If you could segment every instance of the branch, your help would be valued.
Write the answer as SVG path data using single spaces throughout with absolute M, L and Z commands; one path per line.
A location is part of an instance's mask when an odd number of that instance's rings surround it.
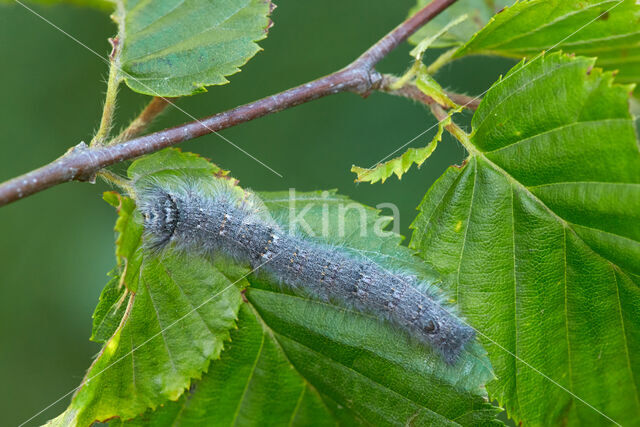
M 98 171 L 108 166 L 154 152 L 175 144 L 218 131 L 322 97 L 343 92 L 354 92 L 364 97 L 379 88 L 382 78 L 374 68 L 377 63 L 412 34 L 457 0 L 435 0 L 398 26 L 366 51 L 346 68 L 316 80 L 206 118 L 129 140 L 116 145 L 88 147 L 82 143 L 71 149 L 64 155 L 50 164 L 0 184 L 0 206 L 4 205 L 62 183 L 72 181 L 92 181 Z

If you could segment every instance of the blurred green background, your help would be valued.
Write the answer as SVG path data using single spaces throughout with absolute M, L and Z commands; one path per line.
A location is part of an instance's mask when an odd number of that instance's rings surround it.
M 114 259 L 114 210 L 100 199 L 107 184 L 67 183 L 0 209 L 0 411 L 3 425 L 18 425 L 77 386 L 100 346 L 90 341 L 91 315 Z M 293 187 L 299 190 L 337 188 L 357 201 L 374 206 L 388 201 L 399 206 L 401 231 L 405 235 L 425 192 L 448 165 L 461 163 L 465 151 L 448 136 L 420 170 L 414 168 L 400 181 L 392 177 L 385 185 L 354 184 L 350 165 L 369 166 L 436 123 L 426 109 L 403 99 L 375 93 L 365 100 L 353 94 L 339 94 L 223 131 L 223 135 L 283 175 L 282 179 L 213 134 L 181 145 L 182 149 L 200 153 L 233 173 L 243 186 L 258 190 L 281 190 Z M 49 162 L 80 141 L 89 141 L 99 122 L 107 70 L 105 62 L 22 7 L 10 2 L 0 5 L 0 127 L 1 131 L 0 182 Z M 329 0 L 323 1 L 279 0 L 272 19 L 276 22 L 260 53 L 224 86 L 212 87 L 208 93 L 179 100 L 178 105 L 196 117 L 206 116 L 294 86 L 343 67 L 406 17 L 413 0 Z M 109 53 L 107 38 L 117 31 L 107 15 L 99 11 L 69 5 L 37 6 L 29 6 L 103 56 Z M 471 58 L 446 67 L 437 75 L 440 82 L 450 89 L 475 95 L 485 91 L 513 62 L 486 58 Z M 124 88 L 119 99 L 118 122 L 121 127 L 143 107 L 147 99 Z M 410 63 L 407 44 L 384 60 L 377 69 L 400 74 Z M 190 120 L 183 113 L 171 108 L 153 128 L 158 129 Z M 28 424 L 40 424 L 62 412 L 71 397 L 64 398 Z M 434 134 L 435 128 L 410 145 L 424 146 Z M 468 115 L 461 120 L 468 127 Z

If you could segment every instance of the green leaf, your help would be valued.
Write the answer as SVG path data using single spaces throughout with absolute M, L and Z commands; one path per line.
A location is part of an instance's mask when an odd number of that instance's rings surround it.
M 142 262 L 142 254 L 139 249 L 143 230 L 140 219 L 134 215 L 135 204 L 131 198 L 123 197 L 114 192 L 108 192 L 103 195 L 104 200 L 116 208 L 118 212 L 118 217 L 114 229 L 117 233 L 118 237 L 116 241 L 116 256 L 120 279 L 119 286 L 125 285 L 129 291 L 135 292 L 137 283 L 136 279 Z
M 610 425 L 609 417 L 622 424 L 637 425 L 640 408 L 640 214 L 640 154 L 628 105 L 630 87 L 614 84 L 612 74 L 593 67 L 594 59 L 553 54 L 518 64 L 487 93 L 473 118 L 468 161 L 462 169 L 450 168 L 427 193 L 414 224 L 411 244 L 429 264 L 445 277 L 461 311 L 480 332 L 499 380 L 488 384 L 489 396 L 505 405 L 510 416 L 529 425 Z
M 184 153 L 179 149 L 174 148 L 163 150 L 133 162 L 128 169 L 128 176 L 135 185 L 139 185 L 146 180 L 155 179 L 169 179 L 176 176 L 183 178 L 187 176 L 196 179 L 207 179 L 213 177 L 230 179 L 229 172 L 220 168 L 205 158 L 190 152 Z
M 163 426 L 168 425 L 194 426 L 207 425 L 310 425 L 327 426 L 335 424 L 319 394 L 311 385 L 304 381 L 287 360 L 286 356 L 273 335 L 263 325 L 250 306 L 244 303 L 239 314 L 239 328 L 231 332 L 231 340 L 220 359 L 212 364 L 207 374 L 176 402 L 169 402 L 156 411 L 148 411 L 142 416 L 128 422 L 116 421 L 110 425 L 146 426 L 151 425 Z
M 114 3 L 110 0 L 27 0 L 26 3 L 46 5 L 71 4 L 79 6 L 83 6 L 92 7 L 105 11 L 109 12 L 114 10 Z M 4 3 L 11 4 L 15 4 L 15 0 L 0 0 L 0 6 Z
M 142 261 L 142 254 L 139 249 L 143 230 L 139 219 L 134 216 L 135 204 L 132 199 L 120 195 L 114 192 L 106 192 L 103 196 L 104 200 L 116 208 L 118 213 L 118 217 L 114 229 L 117 233 L 116 248 L 117 267 L 107 275 L 113 277 L 102 291 L 99 302 L 93 315 L 93 324 L 91 340 L 100 343 L 105 343 L 116 331 L 125 313 L 127 305 L 125 301 L 129 295 L 129 291 L 136 292 L 137 279 Z
M 434 36 L 444 28 L 451 22 L 463 15 L 468 14 L 468 19 L 459 25 L 448 29 L 446 33 L 438 38 L 436 42 L 431 45 L 434 47 L 448 47 L 462 44 L 469 40 L 472 36 L 486 24 L 492 16 L 504 7 L 514 3 L 515 0 L 460 0 L 450 6 L 409 38 L 410 42 L 417 45 L 424 39 Z M 431 0 L 418 0 L 416 5 L 409 12 L 410 17 L 431 2 Z
M 508 8 L 491 20 L 491 22 L 455 53 L 454 58 L 475 54 L 487 54 L 514 57 L 531 57 L 545 50 L 560 49 L 570 53 L 598 57 L 597 65 L 607 69 L 620 71 L 615 80 L 624 83 L 640 83 L 640 4 L 633 0 L 531 0 L 520 2 Z
M 93 314 L 93 321 L 92 334 L 90 339 L 95 342 L 104 343 L 115 333 L 125 313 L 127 305 L 124 300 L 129 294 L 125 286 L 122 286 L 117 270 L 116 268 L 108 275 L 114 277 L 107 283 L 100 296 L 99 302 Z
M 415 163 L 419 167 L 430 157 L 437 147 L 437 143 L 441 141 L 444 128 L 451 122 L 451 113 L 446 119 L 438 123 L 438 129 L 436 134 L 432 140 L 427 146 L 420 148 L 410 148 L 400 156 L 383 163 L 378 164 L 372 168 L 364 168 L 353 165 L 350 171 L 357 174 L 356 182 L 369 182 L 373 184 L 379 181 L 383 183 L 394 174 L 400 179 Z
M 151 256 L 141 251 L 141 222 L 132 199 L 107 192 L 105 199 L 119 208 L 116 229 L 119 233 L 116 252 L 120 264 L 114 272 L 115 277 L 106 285 L 95 313 L 92 339 L 106 343 L 90 368 L 66 412 L 53 422 L 65 425 L 86 425 L 118 416 L 124 419 L 132 418 L 170 399 L 177 400 L 186 389 L 207 370 L 210 360 L 219 357 L 225 341 L 229 340 L 229 330 L 235 327 L 237 314 L 242 300 L 240 292 L 248 283 L 242 278 L 249 270 L 222 259 L 210 260 L 190 255 L 187 263 L 185 256 L 169 252 L 159 256 Z M 128 171 L 135 187 L 143 185 L 150 180 L 159 181 L 186 174 L 194 178 L 225 179 L 212 177 L 214 172 L 221 176 L 226 173 L 204 159 L 191 154 L 183 154 L 176 150 L 166 150 L 133 162 Z M 137 254 L 140 260 L 136 264 L 120 262 L 131 254 Z M 168 169 L 168 162 L 175 165 L 175 169 Z
M 122 71 L 122 76 L 131 90 L 148 95 L 174 97 L 204 92 L 206 86 L 229 83 L 225 77 L 240 71 L 239 67 L 243 65 L 261 49 L 256 42 L 265 38 L 272 23 L 268 17 L 274 5 L 268 0 L 195 0 L 186 2 L 175 0 L 142 1 L 138 0 L 118 0 L 114 19 L 118 25 L 121 51 L 118 61 Z
M 493 376 L 486 354 L 478 343 L 474 343 L 455 366 L 448 365 L 436 354 L 374 317 L 285 291 L 266 276 L 248 276 L 252 286 L 246 292 L 247 303 L 240 309 L 238 329 L 231 332 L 231 340 L 219 359 L 212 361 L 206 374 L 175 402 L 166 402 L 154 411 L 150 410 L 126 424 L 143 425 L 224 425 L 237 424 L 282 425 L 365 424 L 387 425 L 410 422 L 417 424 L 435 422 L 456 425 L 474 425 L 492 422 L 499 409 L 488 403 L 484 386 Z M 370 258 L 391 269 L 408 271 L 434 281 L 434 272 L 413 256 L 408 248 L 399 246 L 401 237 L 385 229 L 393 219 L 380 216 L 377 210 L 356 203 L 334 191 L 306 193 L 273 192 L 259 194 L 265 208 L 286 230 L 298 232 Z M 153 156 L 163 161 L 135 163 L 129 171 L 134 181 L 147 178 L 151 172 L 160 173 L 155 166 L 163 165 L 164 173 L 185 177 L 191 161 L 200 163 L 192 170 L 201 170 L 202 159 L 194 157 L 188 159 L 174 150 L 166 150 Z M 174 164 L 180 171 L 169 169 Z

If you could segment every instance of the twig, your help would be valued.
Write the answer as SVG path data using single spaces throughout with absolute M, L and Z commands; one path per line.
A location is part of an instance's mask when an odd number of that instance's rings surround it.
M 434 0 L 385 36 L 344 69 L 316 80 L 216 115 L 113 145 L 88 147 L 83 142 L 70 150 L 62 157 L 47 165 L 23 175 L 0 184 L 0 206 L 7 204 L 64 182 L 92 180 L 98 171 L 108 166 L 154 152 L 175 144 L 227 128 L 313 100 L 332 94 L 350 91 L 365 97 L 373 90 L 378 90 L 382 77 L 374 68 L 380 60 L 412 34 L 457 0 Z

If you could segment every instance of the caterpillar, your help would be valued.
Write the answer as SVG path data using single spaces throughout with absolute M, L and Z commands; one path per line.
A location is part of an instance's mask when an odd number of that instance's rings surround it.
M 342 248 L 315 241 L 307 237 L 289 234 L 260 209 L 261 202 L 257 197 L 247 192 L 241 197 L 229 187 L 213 183 L 190 182 L 180 179 L 173 183 L 155 182 L 142 188 L 136 195 L 136 203 L 142 215 L 144 231 L 143 238 L 146 248 L 151 251 L 161 251 L 170 246 L 178 250 L 210 256 L 220 253 L 264 271 L 284 286 L 294 291 L 301 291 L 327 302 L 335 302 L 384 319 L 436 350 L 448 364 L 454 364 L 467 343 L 474 339 L 474 331 L 443 305 L 433 286 L 407 273 L 387 270 L 373 261 L 355 255 Z

